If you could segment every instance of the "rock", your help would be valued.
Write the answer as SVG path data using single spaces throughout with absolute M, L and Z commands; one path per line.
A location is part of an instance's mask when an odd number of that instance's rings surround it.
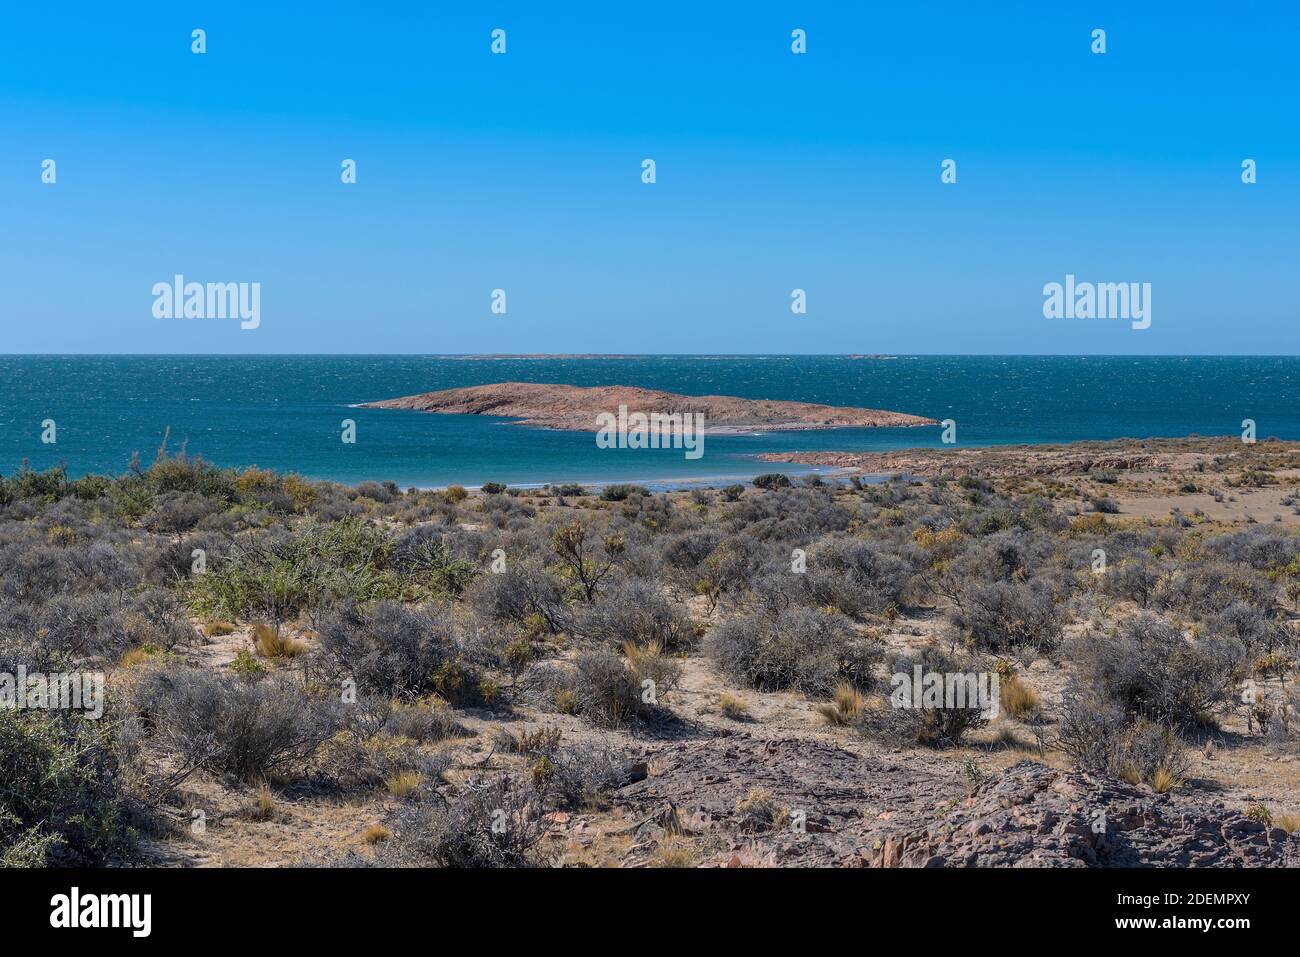
M 710 828 L 691 828 L 696 841 L 723 851 L 730 839 L 764 857 L 772 856 L 783 865 L 842 866 L 846 860 L 863 857 L 883 822 L 902 827 L 925 823 L 939 803 L 955 800 L 965 790 L 957 777 L 937 775 L 898 763 L 870 760 L 828 743 L 797 738 L 764 739 L 746 734 L 735 734 L 720 738 L 698 739 L 664 746 L 653 755 L 657 774 L 614 791 L 615 806 L 628 808 L 638 822 L 669 801 L 681 809 L 683 820 L 709 819 Z M 775 829 L 737 813 L 737 804 L 753 790 L 764 790 L 792 816 L 799 810 L 805 814 L 803 832 L 788 826 Z
M 646 821 L 636 829 L 635 834 L 637 845 L 652 845 L 657 843 L 667 836 L 666 830 L 652 821 Z
M 648 775 L 648 763 L 644 761 L 640 761 L 632 764 L 624 769 L 622 784 L 625 786 L 645 779 Z
M 731 858 L 769 860 L 782 866 L 921 867 L 1300 866 L 1300 837 L 1249 819 L 1220 801 L 1176 792 L 1164 795 L 1102 775 L 1060 770 L 1027 760 L 992 776 L 970 797 L 959 776 L 930 770 L 929 763 L 857 755 L 827 742 L 795 738 L 764 739 L 739 734 L 666 743 L 651 754 L 657 772 L 612 792 L 614 812 L 633 822 L 638 844 L 652 844 L 670 833 L 689 833 L 705 862 L 727 867 Z M 754 789 L 766 791 L 787 812 L 803 811 L 805 830 L 750 828 L 736 805 Z
M 906 427 L 938 424 L 936 420 L 898 412 L 787 401 L 759 400 L 727 396 L 690 396 L 626 386 L 583 387 L 558 384 L 507 382 L 450 389 L 362 404 L 366 408 L 408 409 L 437 413 L 498 416 L 519 419 L 521 424 L 560 430 L 598 432 L 602 427 L 597 417 L 602 414 L 618 415 L 621 406 L 631 415 L 702 413 L 705 432 L 798 430 L 849 427 Z
M 982 784 L 972 803 L 946 814 L 947 828 L 928 827 L 890 835 L 870 861 L 874 867 L 930 867 L 939 859 L 958 866 L 1152 866 L 1183 867 L 1300 866 L 1300 835 L 1292 836 L 1193 795 L 1161 794 L 1099 775 L 1053 769 L 1034 762 L 1021 762 Z
M 688 833 L 687 829 L 682 823 L 676 807 L 671 801 L 657 807 L 632 828 L 638 844 L 655 843 L 668 836 Z

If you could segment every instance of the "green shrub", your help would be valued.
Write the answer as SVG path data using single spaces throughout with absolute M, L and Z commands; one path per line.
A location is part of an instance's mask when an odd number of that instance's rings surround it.
M 398 542 L 385 530 L 356 517 L 325 524 L 310 525 L 266 545 L 242 544 L 228 556 L 186 582 L 191 604 L 197 614 L 208 617 L 243 617 L 258 615 L 281 619 L 329 601 L 371 602 L 379 600 L 418 601 L 458 591 L 474 571 L 468 561 L 452 559 L 440 543 L 398 551 Z
M 105 476 L 97 475 L 88 475 L 69 483 L 69 490 L 73 496 L 84 501 L 94 501 L 109 494 L 113 484 L 111 479 Z
M 19 471 L 7 479 L 0 482 L 0 502 L 6 503 L 18 500 L 34 500 L 50 504 L 69 493 L 65 466 L 57 466 L 40 472 L 30 469 L 25 460 Z
M 129 824 L 130 808 L 122 783 L 111 723 L 43 712 L 0 709 L 0 866 L 99 866 L 128 852 L 136 836 Z
M 623 501 L 634 495 L 640 495 L 644 496 L 649 494 L 648 490 L 641 486 L 630 484 L 615 484 L 606 487 L 602 492 L 600 497 L 602 501 L 616 502 Z

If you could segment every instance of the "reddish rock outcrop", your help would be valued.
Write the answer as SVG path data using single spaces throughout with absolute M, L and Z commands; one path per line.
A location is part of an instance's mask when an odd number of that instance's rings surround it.
M 451 389 L 362 404 L 369 408 L 406 409 L 438 413 L 498 416 L 521 419 L 519 424 L 571 431 L 599 431 L 598 414 L 618 414 L 621 405 L 630 413 L 703 413 L 706 432 L 777 431 L 850 427 L 894 427 L 936 424 L 932 419 L 897 412 L 786 401 L 748 399 L 728 396 L 689 396 L 663 391 L 620 386 L 583 387 L 555 384 L 510 382 Z

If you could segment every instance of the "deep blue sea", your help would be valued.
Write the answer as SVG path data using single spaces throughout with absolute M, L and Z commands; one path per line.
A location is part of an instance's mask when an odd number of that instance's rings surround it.
M 493 418 L 350 408 L 352 404 L 445 388 L 505 381 L 637 386 L 690 394 L 716 394 L 870 407 L 956 420 L 959 446 L 1135 437 L 1239 434 L 1244 417 L 1256 420 L 1259 437 L 1300 438 L 1300 357 L 1107 357 L 919 356 L 873 359 L 821 356 L 648 356 L 589 359 L 480 359 L 427 356 L 0 356 L 0 473 L 10 474 L 25 460 L 35 469 L 65 463 L 71 474 L 123 472 L 134 450 L 148 464 L 169 426 L 171 442 L 222 466 L 259 466 L 337 481 L 393 480 L 403 487 L 459 484 L 632 480 L 654 483 L 749 477 L 774 468 L 753 458 L 757 452 L 789 450 L 871 450 L 940 445 L 940 428 L 854 429 L 705 438 L 703 458 L 687 461 L 681 451 L 597 449 L 593 435 L 526 428 Z M 357 443 L 341 442 L 341 421 L 355 419 Z M 42 444 L 42 422 L 55 420 L 57 443 Z

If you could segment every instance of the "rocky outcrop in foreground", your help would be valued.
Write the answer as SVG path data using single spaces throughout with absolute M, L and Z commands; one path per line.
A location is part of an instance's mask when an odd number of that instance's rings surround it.
M 777 431 L 847 427 L 899 427 L 936 424 L 935 420 L 897 412 L 786 401 L 757 400 L 726 396 L 688 396 L 662 391 L 620 386 L 580 387 L 568 385 L 510 382 L 444 390 L 362 404 L 368 408 L 404 409 L 449 414 L 487 415 L 521 419 L 519 424 L 571 431 L 599 431 L 597 416 L 603 413 L 618 415 L 621 405 L 630 413 L 704 413 L 705 432 Z
M 1062 866 L 1189 867 L 1300 866 L 1300 838 L 1226 808 L 1222 803 L 1179 794 L 1157 795 L 1149 789 L 1075 771 L 1066 772 L 1024 761 L 1001 773 L 951 812 L 937 817 L 925 826 L 890 834 L 868 860 L 872 866 L 1058 867 Z
M 649 775 L 614 792 L 614 803 L 623 808 L 636 841 L 627 864 L 643 861 L 659 842 L 677 834 L 691 840 L 705 852 L 705 863 L 721 866 L 1013 867 L 1156 866 L 1180 867 L 1300 866 L 1300 838 L 1250 819 L 1216 801 L 1175 793 L 1162 795 L 1106 777 L 1055 769 L 1027 760 L 991 777 L 972 793 L 958 776 L 907 758 L 866 758 L 829 744 L 797 739 L 760 740 L 746 734 L 669 745 L 649 757 Z M 776 815 L 755 813 L 755 793 L 767 796 Z
M 726 864 L 733 859 L 782 866 L 861 866 L 870 852 L 877 829 L 890 823 L 903 827 L 922 826 L 935 806 L 964 794 L 960 781 L 919 769 L 900 761 L 867 759 L 832 745 L 800 738 L 763 740 L 742 734 L 687 742 L 662 749 L 650 757 L 648 777 L 615 791 L 614 802 L 625 807 L 638 843 L 633 859 L 673 832 L 692 838 L 709 851 L 714 863 Z M 767 795 L 783 817 L 766 822 L 744 803 L 756 795 Z M 793 820 L 802 811 L 804 832 L 793 829 Z

